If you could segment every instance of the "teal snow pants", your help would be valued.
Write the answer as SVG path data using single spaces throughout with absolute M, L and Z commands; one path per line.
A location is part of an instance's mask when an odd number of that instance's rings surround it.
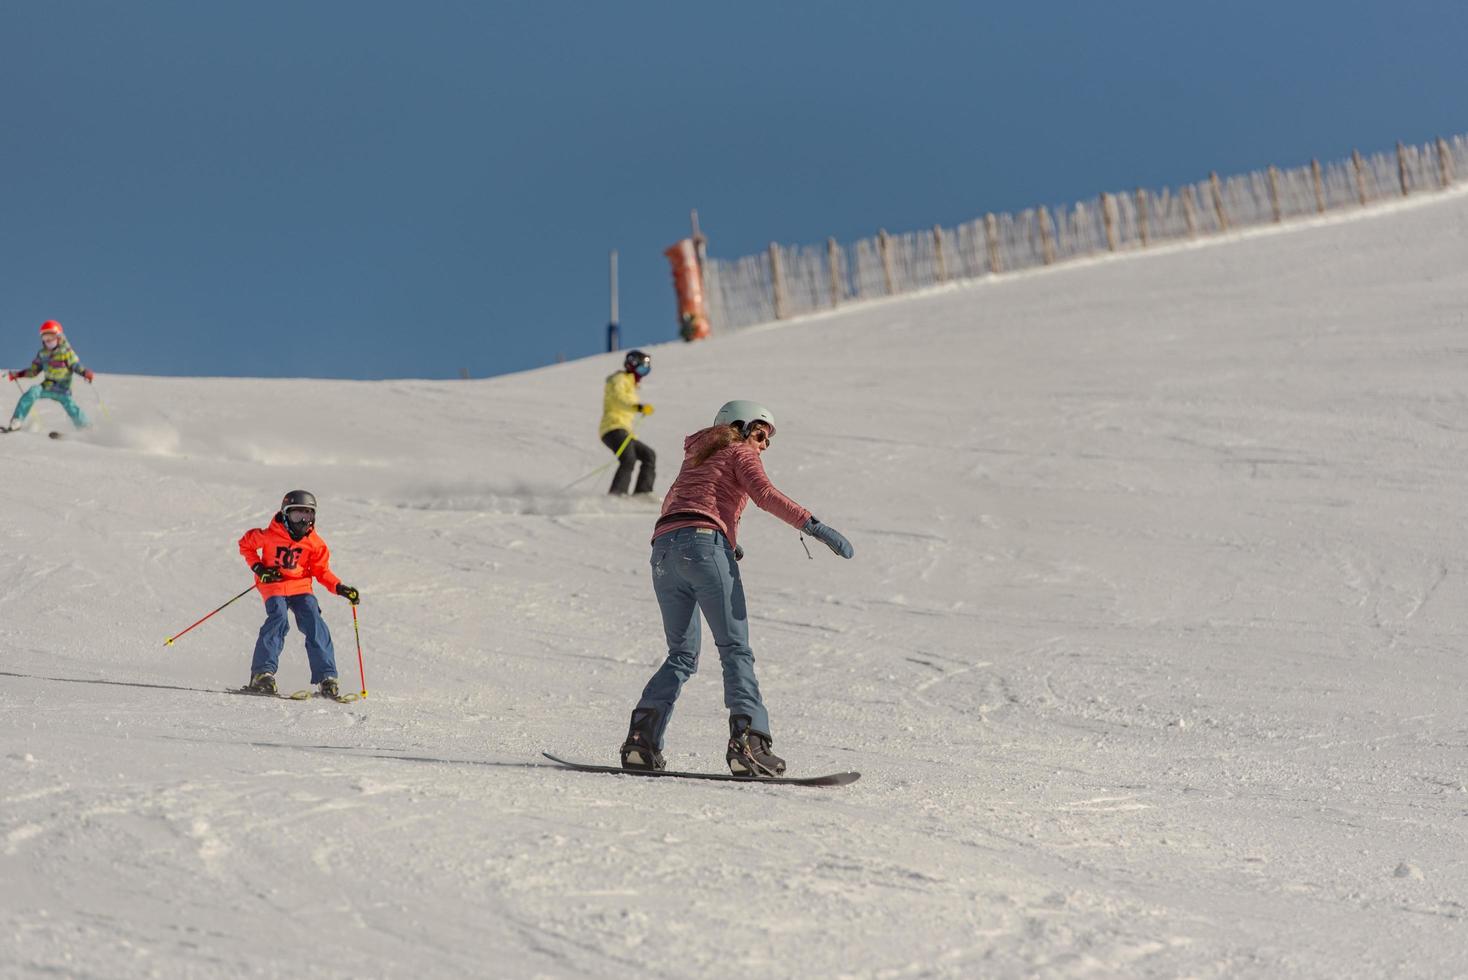
M 60 403 L 77 428 L 86 428 L 89 424 L 89 420 L 68 391 L 60 391 L 53 389 L 48 389 L 36 384 L 23 393 L 17 404 L 12 416 L 13 420 L 23 420 L 27 417 L 37 398 L 45 398 Z

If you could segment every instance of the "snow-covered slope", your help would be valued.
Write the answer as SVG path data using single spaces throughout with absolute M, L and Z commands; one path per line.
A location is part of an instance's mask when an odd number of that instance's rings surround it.
M 1457 974 L 1468 955 L 1465 684 L 1468 198 L 1452 196 L 1354 221 L 1011 278 L 655 353 L 644 436 L 662 455 L 661 488 L 676 470 L 680 440 L 734 396 L 765 400 L 781 423 L 765 462 L 779 487 L 852 538 L 857 558 L 844 563 L 754 510 L 742 529 L 754 646 L 780 752 L 798 773 L 860 769 L 857 785 L 826 791 L 577 775 L 543 764 L 541 749 L 611 762 L 636 695 L 663 652 L 646 564 L 652 509 L 602 497 L 606 474 L 565 487 L 609 458 L 594 434 L 609 356 L 483 382 L 160 379 L 103 375 L 80 399 L 104 421 L 95 433 L 58 442 L 23 433 L 0 440 L 0 975 L 139 976 L 1356 976 Z M 244 682 L 261 606 L 248 595 L 169 648 L 162 641 L 250 583 L 233 543 L 293 487 L 313 489 L 338 573 L 357 587 L 369 698 L 355 705 L 266 701 L 217 693 Z M 724 715 L 712 644 L 669 732 L 673 766 L 722 769 Z M 350 607 L 323 595 L 346 688 L 358 685 Z M 292 631 L 281 674 L 288 689 L 308 680 L 301 638 Z M 30 335 L 17 327 L 7 342 L 19 364 Z

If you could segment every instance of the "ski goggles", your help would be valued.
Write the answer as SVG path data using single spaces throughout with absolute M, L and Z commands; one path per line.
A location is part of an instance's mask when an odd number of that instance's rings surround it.
M 307 507 L 290 507 L 285 510 L 284 514 L 287 520 L 297 524 L 304 523 L 310 523 L 314 524 L 315 514 L 315 510 Z
M 650 362 L 645 362 L 635 365 L 633 370 L 637 377 L 642 378 L 646 377 L 650 372 L 651 369 Z

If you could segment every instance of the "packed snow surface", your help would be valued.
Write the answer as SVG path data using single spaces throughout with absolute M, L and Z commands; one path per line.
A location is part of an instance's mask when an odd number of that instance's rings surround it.
M 654 352 L 642 436 L 660 453 L 659 490 L 677 473 L 681 441 L 730 397 L 765 401 L 780 424 L 765 464 L 776 484 L 854 542 L 849 563 L 751 507 L 741 532 L 754 649 L 779 751 L 797 775 L 859 769 L 857 784 L 826 790 L 585 775 L 554 768 L 540 752 L 611 763 L 639 690 L 665 651 L 647 564 L 654 506 L 604 497 L 607 454 L 594 431 L 612 355 L 474 382 L 166 379 L 102 375 L 78 394 L 99 427 L 57 442 L 31 431 L 3 436 L 0 475 L 0 976 L 603 977 L 1446 976 L 1468 964 L 1468 635 L 1468 196 L 1449 195 L 1372 216 L 1004 278 Z M 314 491 L 337 573 L 361 590 L 360 633 L 369 697 L 352 705 L 239 698 L 262 609 L 249 594 L 168 648 L 162 641 L 251 584 L 234 542 L 298 486 Z M 672 767 L 721 771 L 726 727 L 715 649 L 706 639 L 704 671 L 686 687 L 666 746 Z M 361 687 L 349 605 L 319 589 L 346 689 Z M 291 630 L 280 678 L 288 691 L 308 682 L 301 634 Z M 3 341 L 12 367 L 30 357 L 31 326 L 12 325 Z M 308 375 L 331 351 L 293 350 L 289 368 Z M 57 405 L 40 403 L 39 430 L 66 427 Z

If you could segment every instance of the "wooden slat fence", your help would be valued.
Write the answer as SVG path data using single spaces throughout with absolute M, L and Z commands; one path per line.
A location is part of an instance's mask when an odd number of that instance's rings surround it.
M 735 328 L 825 310 L 852 303 L 1105 253 L 1146 248 L 1153 245 L 1366 206 L 1421 192 L 1444 189 L 1468 172 L 1468 138 L 1462 135 L 1392 151 L 1285 169 L 1275 168 L 1227 177 L 1214 176 L 1180 187 L 1109 193 L 1069 205 L 1036 207 L 1016 213 L 990 214 L 958 226 L 892 234 L 885 231 L 844 246 L 831 239 L 818 246 L 784 246 L 773 242 L 764 253 L 732 260 L 709 258 L 704 267 L 706 295 L 713 328 Z

